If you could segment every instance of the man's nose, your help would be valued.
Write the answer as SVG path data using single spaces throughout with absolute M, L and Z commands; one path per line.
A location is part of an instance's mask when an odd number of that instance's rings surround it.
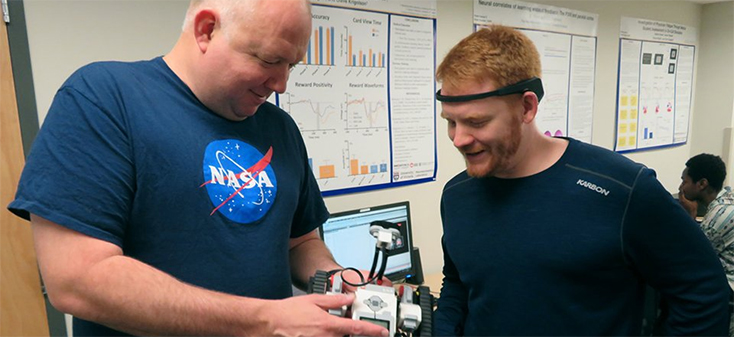
M 278 67 L 273 72 L 268 80 L 265 84 L 269 89 L 280 94 L 284 93 L 286 90 L 288 80 L 290 72 L 290 65 L 286 64 Z
M 453 136 L 452 140 L 455 147 L 460 148 L 470 145 L 474 140 L 473 135 L 465 128 L 458 124 L 457 124 L 453 131 Z

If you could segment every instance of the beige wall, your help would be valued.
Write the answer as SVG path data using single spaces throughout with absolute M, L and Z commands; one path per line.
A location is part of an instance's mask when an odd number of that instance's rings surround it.
M 187 4 L 186 0 L 168 1 L 151 0 L 141 1 L 61 1 L 25 0 L 31 56 L 40 120 L 44 118 L 54 93 L 65 79 L 81 65 L 97 60 L 126 60 L 147 59 L 166 53 L 172 46 L 178 35 Z M 709 5 L 700 5 L 683 1 L 535 1 L 541 3 L 581 10 L 599 14 L 599 29 L 593 131 L 593 143 L 611 149 L 614 139 L 616 83 L 620 17 L 628 16 L 676 23 L 698 28 L 700 42 L 696 56 L 697 64 L 691 136 L 688 144 L 676 147 L 630 154 L 630 158 L 654 168 L 665 187 L 672 192 L 676 192 L 682 167 L 701 137 L 701 144 L 716 143 L 709 136 L 708 127 L 699 132 L 697 123 L 713 123 L 702 110 L 700 87 L 711 79 L 700 74 L 714 72 L 721 67 L 729 67 L 728 78 L 732 79 L 731 59 L 713 61 L 704 65 L 702 47 L 724 29 L 701 24 L 711 16 L 719 14 L 717 10 L 705 10 Z M 438 273 L 442 265 L 440 241 L 441 233 L 439 202 L 441 190 L 446 181 L 463 169 L 463 161 L 447 138 L 445 121 L 437 119 L 438 174 L 436 182 L 404 187 L 327 198 L 326 202 L 332 212 L 404 200 L 410 200 L 415 225 L 414 242 L 420 247 L 425 273 Z M 472 31 L 472 2 L 468 0 L 438 0 L 437 62 L 441 61 L 448 49 Z M 710 47 L 716 50 L 706 52 L 713 54 L 720 48 L 732 48 L 733 38 Z M 734 102 L 730 90 L 728 103 Z M 731 8 L 731 2 L 719 5 Z M 731 18 L 728 33 L 731 37 Z
M 734 95 L 734 33 L 734 2 L 715 3 L 704 6 L 702 12 L 701 29 L 704 33 L 700 38 L 699 64 L 697 78 L 695 111 L 691 133 L 691 156 L 702 152 L 720 155 L 728 162 L 728 173 L 732 174 L 734 165 L 730 153 L 732 139 L 726 139 L 726 129 L 734 126 L 734 103 L 732 99 Z M 734 181 L 729 177 L 728 182 Z
M 42 124 L 55 92 L 72 72 L 90 62 L 102 60 L 133 60 L 150 59 L 167 53 L 173 46 L 179 34 L 188 2 L 187 0 L 109 0 L 99 1 L 77 0 L 25 0 L 24 3 L 34 84 L 36 93 L 39 120 Z
M 734 28 L 734 1 L 704 5 L 701 23 L 703 31 L 713 33 L 702 35 L 698 77 L 701 79 L 696 88 L 696 112 L 692 129 L 691 154 L 693 155 L 704 152 L 722 155 L 727 163 L 729 176 L 734 174 L 734 160 L 731 153 L 733 139 L 727 139 L 725 129 L 734 126 L 734 79 Z M 730 185 L 734 179 L 727 177 Z

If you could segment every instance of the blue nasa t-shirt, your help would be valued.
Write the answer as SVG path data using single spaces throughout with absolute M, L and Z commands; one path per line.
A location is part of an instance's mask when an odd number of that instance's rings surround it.
M 71 76 L 59 90 L 30 153 L 14 200 L 8 208 L 26 219 L 32 213 L 69 228 L 122 247 L 124 253 L 188 283 L 209 289 L 250 297 L 277 299 L 292 296 L 288 250 L 289 239 L 307 234 L 329 217 L 307 159 L 306 149 L 297 126 L 285 112 L 269 103 L 263 104 L 254 116 L 239 122 L 226 120 L 205 107 L 159 57 L 154 60 L 130 63 L 114 62 L 95 63 L 84 67 Z M 116 332 L 85 321 L 74 322 L 75 335 L 102 335 Z
M 224 216 L 233 221 L 241 223 L 248 223 L 259 220 L 270 208 L 277 194 L 277 180 L 273 170 L 269 165 L 272 158 L 272 148 L 270 148 L 265 156 L 248 144 L 237 140 L 223 140 L 210 143 L 205 152 L 203 170 L 206 176 L 213 177 L 204 183 L 213 203 L 217 205 L 213 212 L 219 210 Z M 255 163 L 254 165 L 246 168 L 240 165 L 242 161 Z

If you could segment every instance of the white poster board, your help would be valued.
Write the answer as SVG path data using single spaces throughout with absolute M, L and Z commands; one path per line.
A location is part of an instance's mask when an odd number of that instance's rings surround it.
M 308 51 L 304 58 L 291 72 L 286 93 L 276 96 L 276 104 L 290 114 L 300 129 L 308 150 L 310 164 L 323 195 L 332 195 L 425 182 L 435 180 L 437 166 L 435 116 L 435 17 L 436 1 L 386 1 L 369 0 L 353 1 L 319 0 L 312 3 L 313 29 Z
M 615 150 L 619 152 L 625 152 L 676 145 L 687 142 L 691 103 L 695 48 L 697 37 L 695 28 L 676 24 L 635 18 L 622 17 L 620 31 L 620 47 L 618 81 Z

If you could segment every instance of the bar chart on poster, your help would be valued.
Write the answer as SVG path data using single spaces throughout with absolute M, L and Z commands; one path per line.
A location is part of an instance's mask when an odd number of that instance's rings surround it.
M 435 179 L 436 171 L 434 80 L 435 58 L 435 1 L 415 2 L 408 1 L 402 2 L 366 1 L 360 5 L 349 6 L 333 1 L 313 1 L 312 14 L 312 31 L 307 51 L 300 63 L 291 70 L 287 92 L 276 96 L 276 104 L 290 114 L 300 129 L 309 153 L 309 163 L 324 195 L 331 195 L 431 181 Z

